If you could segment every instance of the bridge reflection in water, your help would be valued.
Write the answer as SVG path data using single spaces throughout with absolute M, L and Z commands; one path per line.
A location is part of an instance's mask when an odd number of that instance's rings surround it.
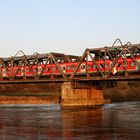
M 102 107 L 93 108 L 89 108 L 61 109 L 59 105 L 8 105 L 0 106 L 0 139 L 3 140 L 31 140 L 62 139 L 72 139 L 77 140 L 86 139 L 91 140 L 95 139 L 100 140 L 110 140 L 114 139 L 127 140 L 131 140 L 133 139 L 138 140 L 140 137 L 140 113 L 139 109 L 140 105 L 140 102 L 124 102 L 126 103 L 109 104 Z

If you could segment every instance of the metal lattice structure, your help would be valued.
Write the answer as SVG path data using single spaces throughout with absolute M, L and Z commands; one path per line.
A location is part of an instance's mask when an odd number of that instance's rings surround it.
M 0 58 L 0 81 L 1 83 L 8 82 L 39 82 L 44 81 L 48 82 L 53 81 L 57 81 L 61 82 L 68 81 L 73 81 L 78 80 L 83 81 L 90 80 L 88 81 L 99 80 L 115 80 L 140 79 L 140 44 L 131 44 L 129 41 L 128 43 L 123 45 L 119 38 L 110 47 L 106 46 L 102 48 L 98 48 L 88 49 L 85 50 L 82 56 L 68 55 L 63 54 L 51 52 L 52 53 L 39 54 L 36 52 L 32 55 L 25 55 L 25 53 L 21 50 L 14 55 L 14 56 L 7 58 Z M 130 71 L 127 66 L 128 64 L 128 59 L 132 59 L 131 60 L 136 67 L 136 71 Z M 75 65 L 74 70 L 68 73 L 62 68 L 64 64 L 66 69 L 68 65 L 72 66 L 73 63 Z M 123 65 L 123 71 L 113 73 L 113 72 L 119 64 L 120 59 Z M 93 64 L 92 65 L 91 67 L 96 67 L 96 71 L 93 72 L 89 71 L 89 62 Z M 48 65 L 49 65 L 49 74 L 43 75 L 43 73 Z M 58 73 L 56 75 L 52 72 L 54 68 L 57 69 Z M 116 43 L 119 41 L 120 45 L 116 47 Z M 84 71 L 82 71 L 82 66 L 84 62 Z M 33 74 L 26 74 L 27 72 L 27 66 L 28 68 L 28 73 L 30 72 Z M 41 68 L 39 67 L 42 66 Z M 80 72 L 78 71 L 81 70 Z
M 140 68 L 140 63 L 136 58 L 136 57 L 140 57 L 140 44 L 131 44 L 129 41 L 128 43 L 123 45 L 120 39 L 116 39 L 112 46 L 111 47 L 105 46 L 107 47 L 100 48 L 86 49 L 74 72 L 73 73 L 70 77 L 71 80 L 77 79 L 78 80 L 118 80 L 123 79 L 121 80 L 130 79 L 140 79 L 140 70 L 137 70 L 137 72 L 128 71 L 127 66 L 127 59 L 129 58 L 133 60 L 136 66 Z M 119 59 L 123 59 L 124 71 L 120 73 L 112 74 L 112 72 L 116 67 L 117 62 L 118 64 Z M 92 61 L 95 65 L 97 69 L 97 72 L 95 73 L 89 73 L 88 68 L 88 61 Z M 77 74 L 78 70 L 82 64 L 84 61 L 86 65 L 86 70 L 84 74 L 80 76 Z M 109 70 L 106 70 L 107 62 L 107 60 L 111 60 L 111 66 Z M 101 65 L 98 64 L 98 61 L 103 61 L 103 64 L 101 69 Z M 118 40 L 120 44 L 119 46 L 115 46 L 117 42 Z
M 60 66 L 60 64 L 72 62 L 79 62 L 80 58 L 79 56 L 69 55 L 65 55 L 65 54 L 50 52 L 52 53 L 39 54 L 35 52 L 33 55 L 25 55 L 25 54 L 21 49 L 16 55 L 8 58 L 1 58 L 0 61 L 0 76 L 1 82 L 11 81 L 16 82 L 33 82 L 38 80 L 47 81 L 67 81 L 68 79 L 68 77 L 64 72 Z M 50 75 L 45 75 L 47 76 L 43 77 L 42 73 L 44 69 L 46 65 L 55 65 L 57 68 L 60 74 L 59 75 L 55 75 L 52 73 L 51 72 L 51 66 L 50 69 Z M 25 68 L 27 66 L 29 67 L 29 71 L 32 71 L 34 66 L 36 66 L 36 69 L 34 73 L 30 76 L 26 76 L 25 71 L 26 71 Z M 3 67 L 8 74 L 6 77 L 1 76 L 3 75 L 2 69 Z M 40 65 L 42 64 L 45 66 L 40 71 L 39 69 L 39 65 Z M 17 67 L 17 70 L 13 73 L 14 66 L 15 67 Z M 22 76 L 18 77 L 18 73 L 22 73 Z M 20 69 L 20 67 L 23 67 L 23 69 Z M 19 54 L 23 54 L 19 56 L 18 56 Z

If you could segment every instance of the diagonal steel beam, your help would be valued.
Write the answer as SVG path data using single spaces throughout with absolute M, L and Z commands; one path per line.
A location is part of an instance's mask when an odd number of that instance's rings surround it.
M 106 74 L 106 78 L 109 76 L 115 66 L 119 59 L 122 55 L 122 54 L 124 51 L 124 49 L 122 49 L 120 53 L 116 59 L 114 59 L 114 60 L 111 67 L 110 71 Z
M 88 54 L 91 58 L 92 60 L 95 64 L 97 68 L 101 74 L 104 79 L 105 75 L 103 73 L 95 60 L 95 57 L 94 59 L 89 51 Z
M 62 69 L 56 60 L 55 55 L 54 56 L 51 52 L 50 56 L 53 61 L 57 67 L 60 73 L 66 82 L 67 80 L 68 82 L 68 79 L 62 70 Z
M 86 49 L 83 54 L 81 59 L 78 64 L 73 73 L 70 75 L 69 80 L 72 80 L 78 70 L 78 69 L 83 61 L 87 55 L 87 53 L 88 49 Z

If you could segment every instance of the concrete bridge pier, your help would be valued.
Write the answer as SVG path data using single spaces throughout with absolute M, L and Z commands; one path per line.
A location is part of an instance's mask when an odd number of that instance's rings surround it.
M 82 84 L 69 82 L 66 82 L 62 84 L 61 91 L 61 105 L 62 107 L 69 106 L 88 106 L 103 105 L 105 102 L 103 95 L 103 91 L 102 89 L 98 89 L 92 86 L 87 84 L 83 84 L 82 82 Z

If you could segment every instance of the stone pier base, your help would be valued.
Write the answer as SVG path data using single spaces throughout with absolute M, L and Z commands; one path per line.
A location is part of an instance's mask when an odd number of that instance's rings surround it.
M 67 82 L 63 83 L 63 84 L 61 88 L 61 105 L 64 106 L 89 106 L 102 105 L 106 102 L 105 101 L 103 97 L 103 91 L 101 89 L 97 89 L 93 87 L 89 86 L 90 87 L 86 86 L 85 87 L 83 86 L 72 86 L 74 85 L 70 82 Z

